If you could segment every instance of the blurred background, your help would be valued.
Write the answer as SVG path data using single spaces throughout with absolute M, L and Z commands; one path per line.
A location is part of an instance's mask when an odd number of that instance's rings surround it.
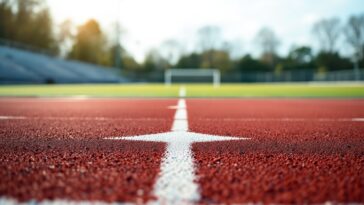
M 107 83 L 132 82 L 165 82 L 165 70 L 173 68 L 182 69 L 219 69 L 222 82 L 274 82 L 297 81 L 355 81 L 364 80 L 364 3 L 360 0 L 298 0 L 294 1 L 284 0 L 251 0 L 157 0 L 151 1 L 139 0 L 0 0 L 0 84 Z M 182 81 L 205 82 L 212 81 L 204 76 L 197 80 L 188 76 Z

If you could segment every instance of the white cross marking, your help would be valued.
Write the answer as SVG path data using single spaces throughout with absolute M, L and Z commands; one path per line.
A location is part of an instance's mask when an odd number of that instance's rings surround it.
M 196 182 L 196 177 L 194 168 L 193 155 L 191 149 L 192 143 L 199 142 L 224 141 L 231 140 L 245 140 L 250 138 L 242 138 L 223 136 L 210 135 L 191 132 L 188 131 L 188 125 L 186 103 L 184 99 L 179 99 L 177 106 L 173 124 L 170 132 L 137 136 L 121 137 L 115 137 L 107 138 L 105 139 L 120 140 L 147 141 L 156 142 L 163 142 L 167 143 L 167 149 L 161 164 L 161 172 L 154 186 L 154 193 L 157 198 L 157 201 L 150 202 L 150 204 L 187 204 L 198 201 L 200 198 L 199 188 Z M 186 91 L 180 91 L 180 97 L 184 97 Z

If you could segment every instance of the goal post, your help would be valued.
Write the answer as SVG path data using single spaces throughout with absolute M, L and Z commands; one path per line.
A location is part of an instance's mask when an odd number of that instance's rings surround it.
M 221 80 L 221 75 L 219 70 L 217 69 L 192 69 L 194 68 L 188 69 L 180 68 L 182 69 L 175 68 L 177 69 L 169 69 L 165 71 L 165 85 L 171 85 L 173 82 L 173 77 L 211 77 L 214 88 L 220 86 Z

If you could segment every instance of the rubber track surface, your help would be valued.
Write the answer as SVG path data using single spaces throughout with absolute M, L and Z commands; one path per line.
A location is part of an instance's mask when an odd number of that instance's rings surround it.
M 165 150 L 165 145 L 161 143 L 118 141 L 105 140 L 104 137 L 122 136 L 155 133 L 169 131 L 173 118 L 174 110 L 169 110 L 168 106 L 175 105 L 177 100 L 79 100 L 57 99 L 1 99 L 0 104 L 0 116 L 25 116 L 25 119 L 0 119 L 0 195 L 15 198 L 22 201 L 48 199 L 95 200 L 113 202 L 145 202 L 153 197 L 151 192 L 159 169 L 162 156 Z
M 364 100 L 274 100 L 189 100 L 187 104 L 189 111 L 189 117 L 190 129 L 195 132 L 232 136 L 251 137 L 250 141 L 199 143 L 193 144 L 193 151 L 198 166 L 197 173 L 199 177 L 198 181 L 202 187 L 202 198 L 201 203 L 245 203 L 249 202 L 278 203 L 308 203 L 339 202 L 364 202 L 364 122 L 336 121 L 334 119 L 364 117 Z M 299 118 L 305 120 L 299 121 L 289 120 L 287 119 Z M 318 121 L 317 118 L 330 118 L 325 121 Z
M 359 202 L 364 202 L 364 122 L 355 122 L 347 119 L 364 117 L 364 100 L 283 100 L 244 100 L 234 99 L 214 100 L 188 99 L 187 104 L 190 130 L 194 132 L 252 138 L 247 141 L 197 143 L 193 145 L 193 151 L 197 166 L 198 182 L 201 186 L 202 203 L 245 203 L 249 202 L 280 203 Z M 117 141 L 104 140 L 103 137 L 124 136 L 165 132 L 170 130 L 175 110 L 167 108 L 175 105 L 178 100 L 89 99 L 85 100 L 67 99 L 28 99 L 9 98 L 0 100 L 0 116 L 22 116 L 26 118 L 0 119 L 0 195 L 17 198 L 22 201 L 48 199 L 99 200 L 113 202 L 145 202 L 154 197 L 150 194 L 159 171 L 160 161 L 165 150 L 164 143 Z

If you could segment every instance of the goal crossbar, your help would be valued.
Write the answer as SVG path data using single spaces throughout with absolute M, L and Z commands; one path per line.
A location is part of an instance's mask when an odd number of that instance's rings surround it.
M 171 85 L 173 76 L 183 76 L 187 77 L 189 76 L 194 77 L 199 76 L 197 77 L 212 76 L 213 84 L 216 87 L 220 85 L 220 81 L 221 75 L 219 70 L 217 69 L 195 69 L 191 68 L 193 69 L 169 69 L 165 71 L 165 84 L 167 85 Z

